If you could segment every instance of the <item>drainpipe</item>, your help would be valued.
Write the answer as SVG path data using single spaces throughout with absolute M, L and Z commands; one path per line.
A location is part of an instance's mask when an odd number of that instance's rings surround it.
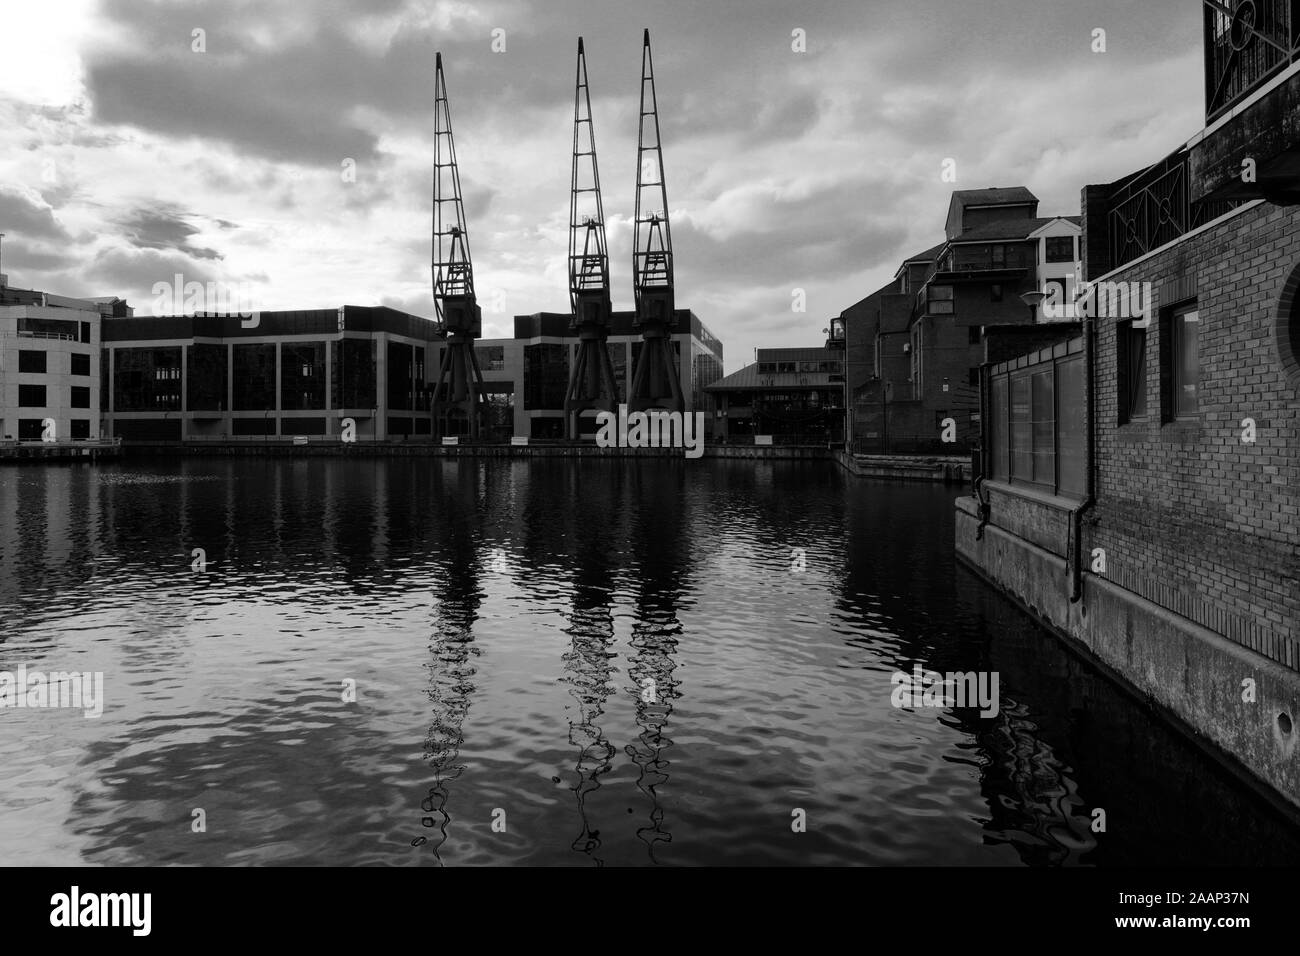
M 1078 603 L 1082 596 L 1082 561 L 1083 553 L 1081 529 L 1083 513 L 1092 509 L 1095 504 L 1095 420 L 1096 358 L 1094 308 L 1087 308 L 1083 323 L 1086 391 L 1086 457 L 1085 496 L 1083 502 L 1070 513 L 1070 532 L 1072 544 L 1068 551 L 1067 561 L 1070 567 L 1070 604 Z
M 988 432 L 990 409 L 986 394 L 990 386 L 988 362 L 981 365 L 979 397 L 981 425 L 980 429 L 978 455 L 980 468 L 978 476 L 974 476 L 972 490 L 978 505 L 979 520 L 974 540 L 981 540 L 991 516 L 991 504 L 984 483 L 991 472 L 991 453 L 986 437 Z

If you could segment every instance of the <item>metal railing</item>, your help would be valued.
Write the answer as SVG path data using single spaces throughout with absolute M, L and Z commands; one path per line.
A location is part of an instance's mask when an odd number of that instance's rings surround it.
M 1209 0 L 1205 5 L 1205 37 L 1206 113 L 1207 123 L 1231 109 L 1237 102 L 1274 74 L 1300 58 L 1300 0 Z
M 1239 203 L 1231 201 L 1191 202 L 1189 195 L 1189 153 L 1181 149 L 1129 179 L 1110 196 L 1106 212 L 1109 258 L 1109 267 L 1113 269 L 1133 260 L 1226 213 Z

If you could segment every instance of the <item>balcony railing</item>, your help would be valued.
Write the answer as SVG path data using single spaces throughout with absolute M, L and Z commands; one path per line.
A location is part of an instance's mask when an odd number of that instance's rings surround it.
M 1204 0 L 1206 95 L 1206 118 L 1208 123 L 1224 113 L 1268 78 L 1300 59 L 1300 0 Z
M 1182 149 L 1127 181 L 1113 193 L 1107 205 L 1107 225 L 1111 268 L 1116 268 L 1169 242 L 1230 210 L 1238 203 L 1227 201 L 1190 203 L 1188 187 L 1189 173 L 1187 152 Z

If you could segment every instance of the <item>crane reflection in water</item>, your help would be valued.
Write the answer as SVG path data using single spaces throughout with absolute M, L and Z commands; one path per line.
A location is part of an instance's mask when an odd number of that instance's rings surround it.
M 639 828 L 636 836 L 647 845 L 651 861 L 656 862 L 656 845 L 671 842 L 671 833 L 666 829 L 660 791 L 669 780 L 666 750 L 674 744 L 667 731 L 680 682 L 675 676 L 677 647 L 683 629 L 676 612 L 687 587 L 689 568 L 689 538 L 685 532 L 691 525 L 686 503 L 686 483 L 681 468 L 673 470 L 673 481 L 664 481 L 662 473 L 651 481 L 642 471 L 632 470 L 629 484 L 630 498 L 638 504 L 631 530 L 638 586 L 628 671 L 640 734 L 624 750 L 639 769 L 637 786 L 652 802 L 648 826 Z
M 433 772 L 433 782 L 421 804 L 421 827 L 437 831 L 431 835 L 421 835 L 412 841 L 412 846 L 430 845 L 436 859 L 442 864 L 440 849 L 446 841 L 451 818 L 448 809 L 449 787 L 465 769 L 459 758 L 464 738 L 463 727 L 475 689 L 477 648 L 474 644 L 473 628 L 483 596 L 479 586 L 480 570 L 474 548 L 478 516 L 475 510 L 448 509 L 435 516 L 443 528 L 444 549 L 437 555 L 438 581 L 434 587 L 434 624 L 430 646 L 428 698 L 431 706 L 431 720 L 425 742 L 424 757 Z M 456 500 L 473 501 L 474 470 L 448 462 L 462 488 Z

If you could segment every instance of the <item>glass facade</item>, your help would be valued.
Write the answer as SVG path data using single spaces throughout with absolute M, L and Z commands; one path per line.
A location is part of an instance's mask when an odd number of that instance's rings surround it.
M 365 409 L 376 407 L 377 402 L 376 343 L 370 339 L 347 338 L 331 343 L 333 368 L 332 373 L 333 391 L 332 402 L 334 408 Z
M 188 347 L 186 384 L 188 409 L 192 411 L 226 411 L 227 396 L 228 348 L 225 344 L 197 343 Z
M 281 343 L 281 408 L 287 410 L 323 410 L 326 406 L 326 342 L 313 342 Z
M 181 347 L 123 348 L 114 350 L 115 371 L 113 383 L 114 410 L 120 412 L 143 411 L 177 411 L 181 409 L 180 377 L 181 373 Z
M 538 344 L 526 346 L 524 350 L 524 409 L 563 409 L 567 390 L 569 372 L 568 347 L 562 344 Z
M 274 343 L 253 344 L 237 344 L 232 347 L 232 402 L 234 410 L 260 410 L 276 408 L 276 356 L 277 348 Z

